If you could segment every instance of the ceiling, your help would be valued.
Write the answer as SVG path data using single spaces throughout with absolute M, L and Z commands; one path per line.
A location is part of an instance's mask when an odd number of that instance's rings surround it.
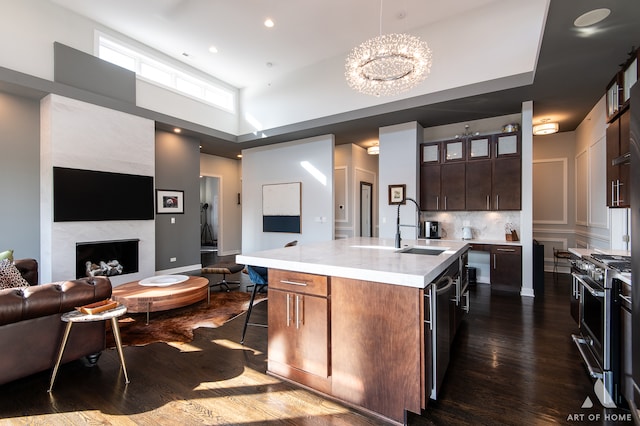
M 185 0 L 114 0 L 106 1 L 68 0 L 49 0 L 54 3 L 69 9 L 241 89 L 258 84 L 269 84 L 270 80 L 310 67 L 321 60 L 342 55 L 363 41 L 363 34 L 377 35 L 380 20 L 383 32 L 407 32 L 463 14 L 473 17 L 474 10 L 488 6 L 497 0 L 391 0 L 381 4 L 374 0 L 322 0 L 302 2 L 295 0 L 245 0 L 241 1 Z M 184 133 L 201 139 L 203 152 L 233 158 L 241 149 L 329 133 L 335 134 L 336 143 L 359 143 L 378 138 L 378 127 L 417 120 L 424 127 L 468 121 L 520 112 L 522 101 L 534 100 L 534 122 L 546 116 L 560 122 L 560 131 L 573 131 L 603 95 L 606 87 L 634 46 L 640 46 L 640 2 L 627 0 L 551 0 L 533 83 L 515 88 L 404 108 L 375 108 L 353 115 L 309 122 L 272 132 L 274 136 L 263 138 L 242 135 L 235 140 L 187 129 Z M 573 21 L 584 12 L 603 7 L 611 8 L 611 14 L 589 35 L 573 26 Z M 262 23 L 266 17 L 272 17 L 276 26 L 266 35 Z M 160 128 L 173 129 L 174 123 L 158 123 Z M 461 54 L 461 65 L 472 68 L 484 64 L 466 64 Z M 214 44 L 219 52 L 212 55 L 207 49 Z M 310 39 L 308 34 L 323 34 Z

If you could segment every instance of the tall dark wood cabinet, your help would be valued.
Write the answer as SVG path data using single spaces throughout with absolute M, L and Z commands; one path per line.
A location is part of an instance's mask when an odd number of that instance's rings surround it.
M 635 84 L 631 90 L 630 115 L 630 146 L 630 169 L 631 185 L 635 188 L 640 188 L 640 84 Z M 640 285 L 636 282 L 632 287 L 632 300 L 636 303 L 632 303 L 632 348 L 634 392 L 633 396 L 625 395 L 635 410 L 640 408 Z M 640 231 L 640 193 L 637 189 L 631 192 L 631 229 L 635 231 L 631 232 L 631 245 L 635 248 L 631 250 L 632 262 L 632 276 L 637 278 L 640 274 Z
M 508 158 L 498 158 L 493 161 L 492 180 L 492 200 L 493 206 L 492 210 L 521 210 L 521 161 L 520 157 L 510 157 Z
M 460 140 L 454 140 L 445 142 L 431 143 L 422 145 L 420 176 L 420 205 L 423 210 L 438 211 L 448 211 L 465 210 L 465 173 L 464 142 Z
M 625 208 L 630 206 L 631 183 L 630 180 L 630 112 L 627 107 L 622 113 L 611 121 L 608 126 L 606 132 L 606 149 L 607 155 L 606 162 L 607 166 L 606 170 L 607 180 L 607 206 L 612 207 L 621 207 Z
M 479 136 L 442 142 L 424 143 L 422 147 L 420 173 L 420 205 L 423 210 L 432 211 L 476 211 L 521 210 L 521 136 L 520 131 L 500 134 Z
M 470 161 L 466 163 L 466 191 L 465 195 L 466 199 L 466 210 L 472 211 L 491 210 L 492 186 L 492 160 L 478 160 L 476 161 Z

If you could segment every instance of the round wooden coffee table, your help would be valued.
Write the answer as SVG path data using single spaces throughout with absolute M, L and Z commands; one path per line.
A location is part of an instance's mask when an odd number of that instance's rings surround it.
M 135 281 L 127 283 L 114 287 L 112 293 L 112 299 L 126 306 L 128 312 L 133 313 L 147 313 L 147 325 L 149 322 L 149 316 L 150 312 L 162 311 L 186 306 L 202 300 L 209 297 L 209 279 L 199 276 L 190 276 L 186 281 L 179 283 L 166 286 L 148 286 L 140 285 L 140 281 Z

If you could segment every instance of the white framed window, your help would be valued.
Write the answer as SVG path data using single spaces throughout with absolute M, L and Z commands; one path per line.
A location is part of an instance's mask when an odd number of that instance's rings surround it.
M 232 113 L 236 113 L 236 95 L 235 91 L 193 75 L 179 69 L 172 65 L 153 58 L 139 49 L 127 45 L 123 42 L 117 40 L 100 32 L 96 31 L 96 53 L 99 58 L 129 70 L 136 73 L 136 77 L 176 92 L 180 94 L 217 107 Z

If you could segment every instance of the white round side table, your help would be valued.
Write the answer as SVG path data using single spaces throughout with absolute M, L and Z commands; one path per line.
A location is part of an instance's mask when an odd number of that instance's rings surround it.
M 121 340 L 117 318 L 125 314 L 127 310 L 126 306 L 121 305 L 113 309 L 94 314 L 86 314 L 76 310 L 65 313 L 61 316 L 61 320 L 67 323 L 59 351 L 57 360 L 53 370 L 48 392 L 52 391 L 53 385 L 59 368 L 72 326 L 75 322 L 89 322 L 111 320 L 112 329 L 124 375 L 126 384 L 130 383 L 127 372 L 122 347 Z

